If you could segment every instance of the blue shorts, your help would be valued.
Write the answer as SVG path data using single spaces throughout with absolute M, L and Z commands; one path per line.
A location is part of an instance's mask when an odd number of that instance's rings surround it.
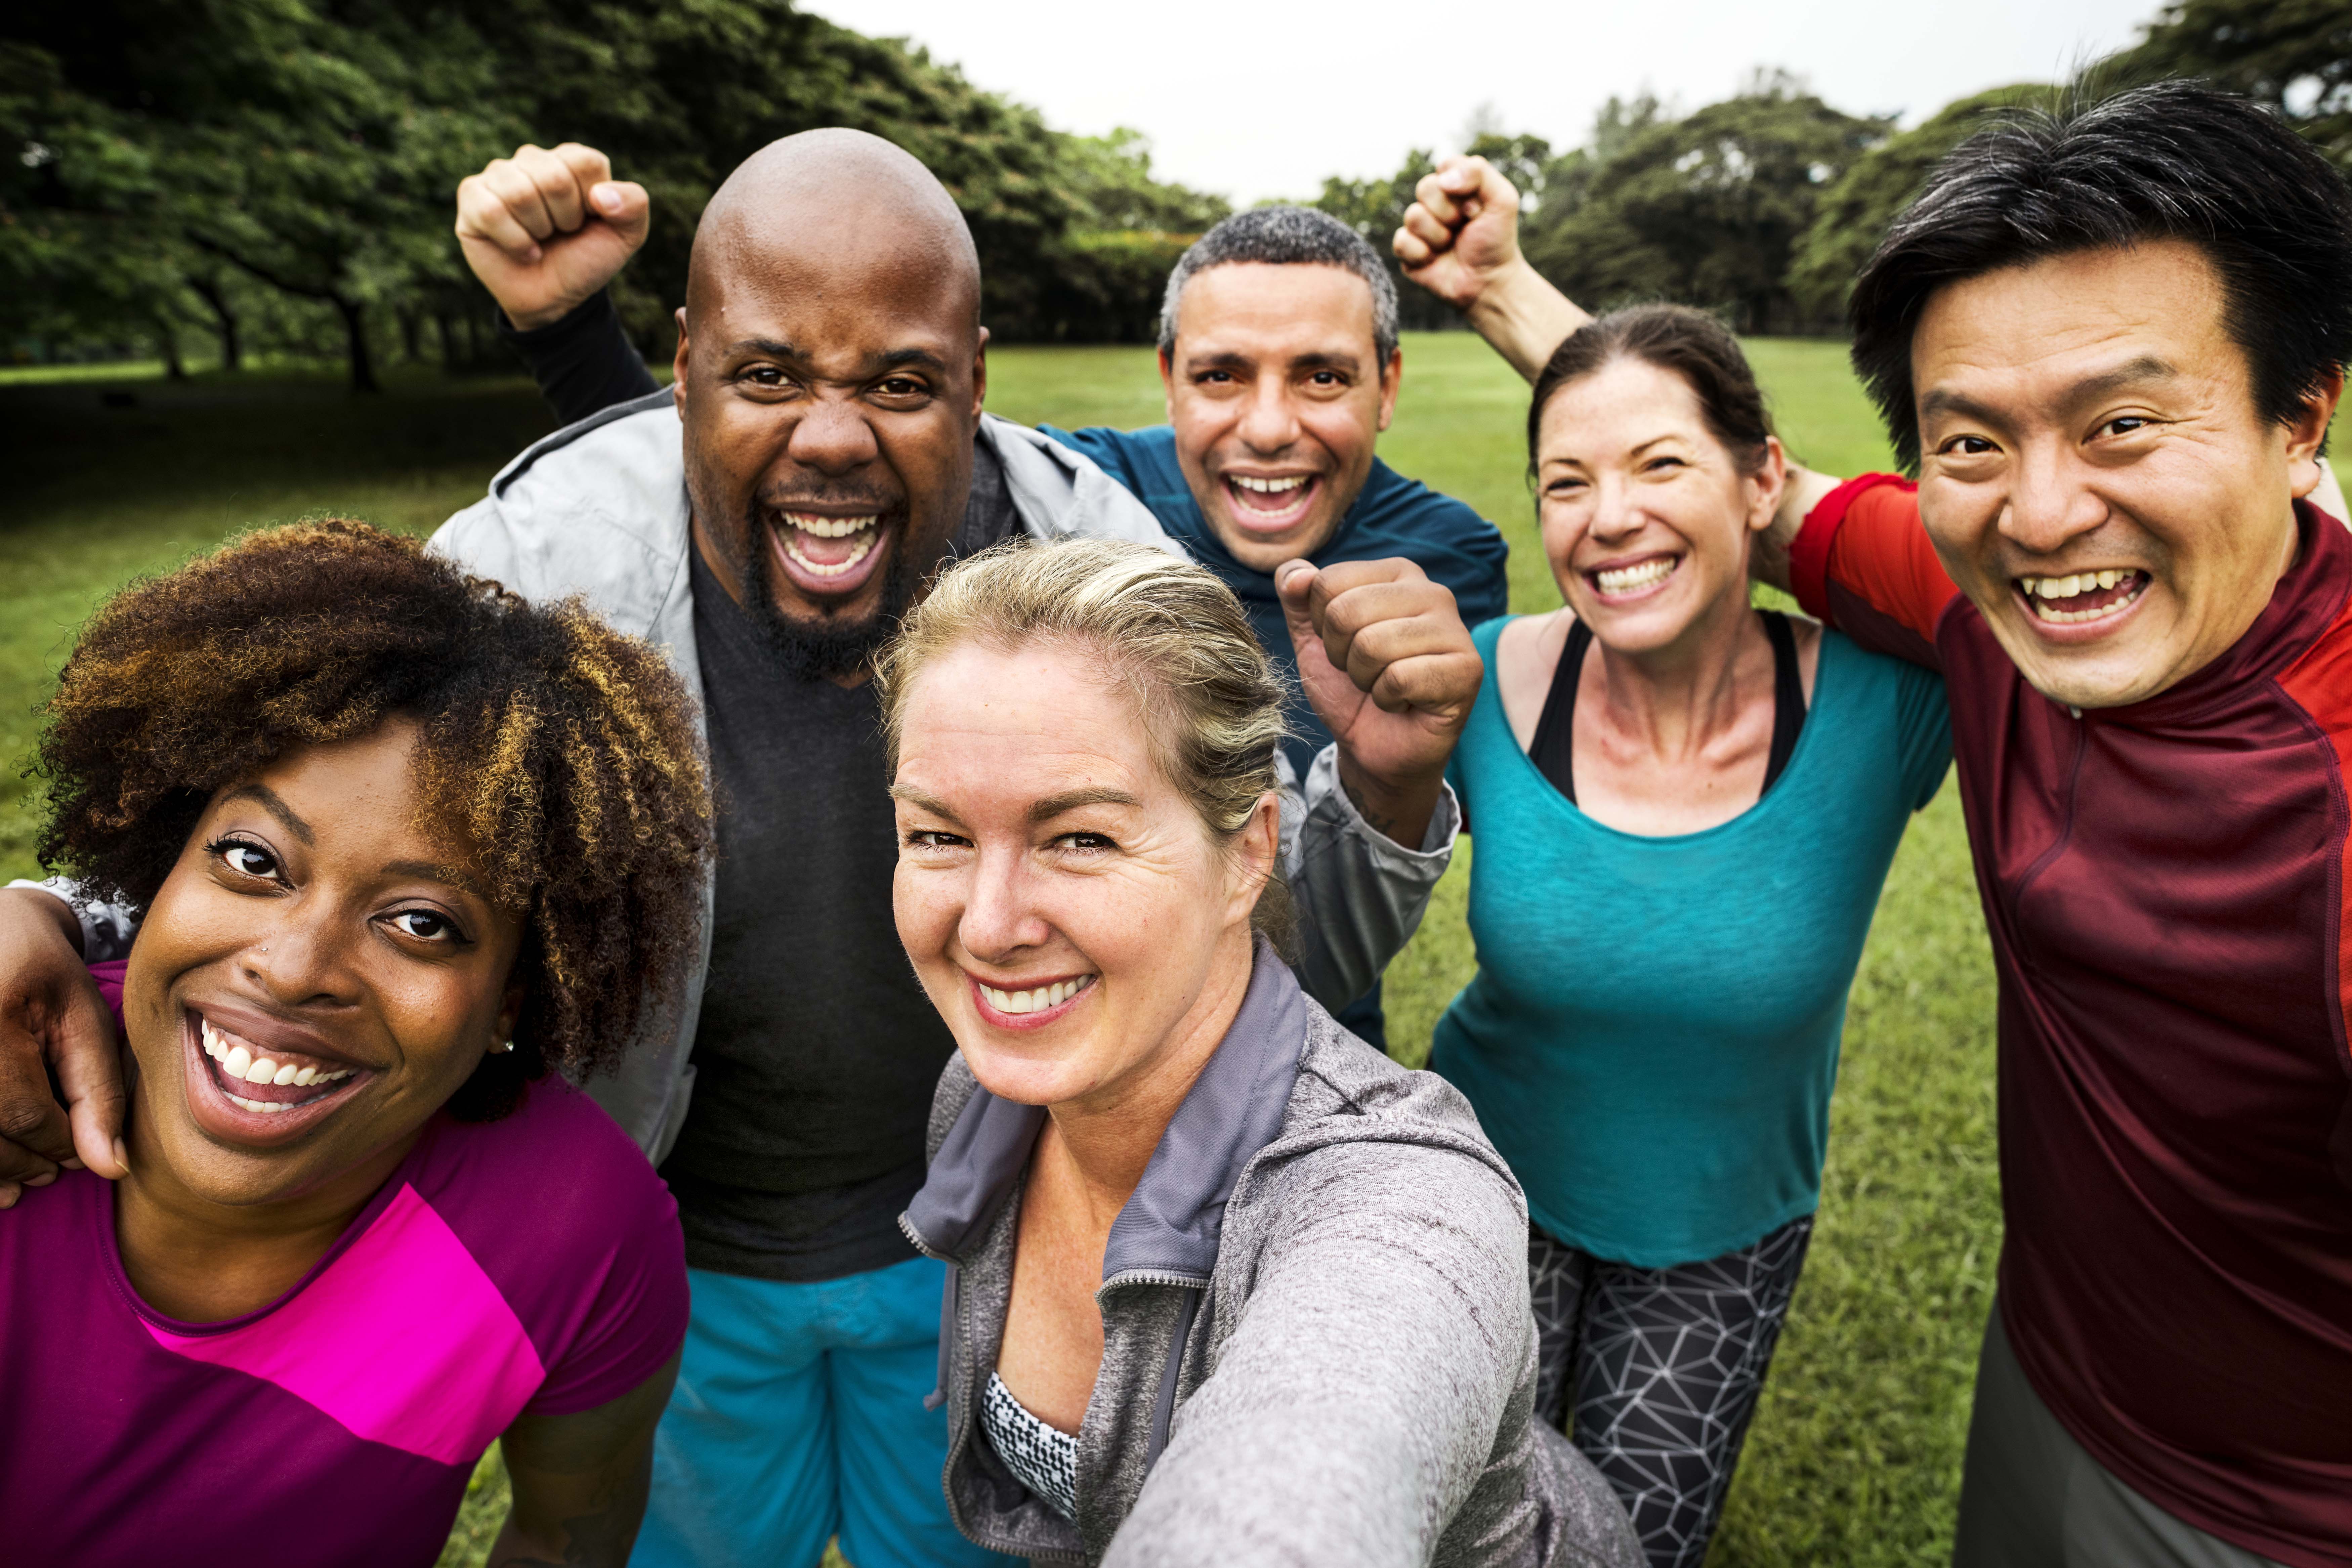
M 944 1265 L 920 1258 L 887 1268 L 815 1283 L 784 1283 L 691 1269 L 692 1312 L 677 1384 L 656 1434 L 651 1500 L 631 1563 L 645 1568 L 815 1568 L 831 1536 L 855 1568 L 993 1567 L 1016 1562 L 970 1544 L 950 1523 L 941 1487 L 947 1436 L 944 1411 L 925 1411 L 924 1399 L 934 1389 Z

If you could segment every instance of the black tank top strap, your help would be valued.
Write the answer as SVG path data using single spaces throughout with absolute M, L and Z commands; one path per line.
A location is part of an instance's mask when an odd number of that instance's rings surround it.
M 1572 768 L 1573 721 L 1582 665 L 1593 639 L 1589 626 L 1579 618 L 1571 623 L 1528 752 L 1531 762 L 1570 804 L 1577 802 Z
M 1769 608 L 1760 612 L 1775 659 L 1775 701 L 1774 724 L 1762 792 L 1767 794 L 1786 768 L 1797 744 L 1808 711 L 1795 638 L 1786 615 Z

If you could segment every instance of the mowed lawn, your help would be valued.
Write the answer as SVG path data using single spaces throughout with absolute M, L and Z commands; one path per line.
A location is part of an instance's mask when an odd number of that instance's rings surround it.
M 2000 1241 L 1993 1126 L 1992 977 L 1953 792 L 1948 786 L 1915 824 L 1895 863 L 1853 994 L 1819 1229 L 1711 1563 L 1727 1565 L 1937 1563 L 1948 1554 L 1972 1369 Z M 0 753 L 23 759 L 73 626 L 107 590 L 254 524 L 332 511 L 418 531 L 478 497 L 495 468 L 551 422 L 520 380 L 395 379 L 388 395 L 357 400 L 331 377 L 203 378 L 180 387 L 160 382 L 9 384 L 0 372 L 0 423 L 9 477 L 0 499 Z M 1397 419 L 1380 450 L 1395 468 L 1471 501 L 1511 538 L 1514 608 L 1532 612 L 1559 603 L 1537 542 L 1523 471 L 1524 386 L 1472 337 L 1409 336 Z M 1149 350 L 1005 348 L 991 354 L 990 407 L 1030 423 L 1141 425 L 1164 416 Z M 1885 449 L 1836 344 L 1768 340 L 1748 345 L 1787 441 L 1801 460 L 1843 473 L 1885 463 Z M 1391 971 L 1387 993 L 1397 1054 L 1420 1060 L 1434 1020 L 1475 965 L 1463 915 L 1470 855 L 1465 851 L 1421 934 Z M 0 872 L 34 876 L 35 785 L 12 766 L 0 791 Z M 502 1479 L 488 1467 L 445 1563 L 479 1562 L 503 1502 Z M 1654 933 L 1627 931 L 1624 961 L 1635 964 Z M 132 406 L 107 406 L 105 391 L 130 392 Z

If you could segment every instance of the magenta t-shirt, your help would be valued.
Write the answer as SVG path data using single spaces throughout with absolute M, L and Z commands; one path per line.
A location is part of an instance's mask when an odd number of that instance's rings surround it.
M 437 1559 L 479 1455 L 518 1415 L 577 1413 L 610 1402 L 651 1377 L 682 1344 L 689 1305 L 681 1236 L 673 1198 L 635 1145 L 586 1096 L 551 1078 L 505 1120 L 469 1125 L 438 1117 L 331 1250 L 285 1298 L 245 1318 L 205 1325 L 177 1321 L 150 1309 L 131 1291 L 117 1249 L 111 1183 L 72 1171 L 0 1215 L 0 1559 L 35 1568 L 254 1561 L 425 1566 Z M 95 967 L 118 1008 L 121 964 Z

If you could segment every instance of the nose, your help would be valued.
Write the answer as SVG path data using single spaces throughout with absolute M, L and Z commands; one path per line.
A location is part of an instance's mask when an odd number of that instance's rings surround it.
M 1609 542 L 1636 534 L 1644 525 L 1644 518 L 1634 502 L 1633 488 L 1622 476 L 1604 472 L 1594 479 L 1593 508 L 1585 531 L 1598 542 Z
M 265 935 L 247 947 L 238 961 L 246 977 L 274 1002 L 288 1008 L 345 1005 L 354 1000 L 356 989 L 349 974 L 343 940 L 335 921 L 298 900 L 288 901 L 294 917 L 273 925 Z
M 982 847 L 957 931 L 961 945 L 974 957 L 992 963 L 1008 960 L 1023 949 L 1044 945 L 1051 937 L 1051 925 L 1035 910 L 1025 854 L 1014 849 L 993 849 Z
M 1299 437 L 1299 426 L 1290 389 L 1284 378 L 1277 374 L 1261 375 L 1254 382 L 1237 429 L 1238 437 L 1251 451 L 1270 456 L 1286 449 Z
M 822 398 L 805 410 L 794 423 L 785 454 L 793 463 L 831 475 L 845 474 L 875 460 L 879 453 L 874 433 L 861 407 L 847 399 Z
M 2097 529 L 2106 519 L 2108 507 L 2087 482 L 2088 472 L 2062 441 L 2030 442 L 2021 452 L 1998 524 L 2000 534 L 2025 553 L 2055 556 L 2074 539 Z

